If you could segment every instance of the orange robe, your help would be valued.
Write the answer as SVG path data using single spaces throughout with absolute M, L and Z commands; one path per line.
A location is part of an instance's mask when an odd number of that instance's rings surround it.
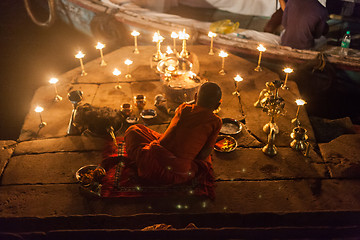
M 201 160 L 196 157 L 203 148 L 213 148 L 222 125 L 222 120 L 209 109 L 200 106 L 185 104 L 178 106 L 174 117 L 164 134 L 160 134 L 142 125 L 134 125 L 128 128 L 125 134 L 125 140 L 126 150 L 130 159 L 136 162 L 138 170 L 138 175 L 142 178 L 152 183 L 159 184 L 175 184 L 184 183 L 190 180 L 196 176 L 198 170 L 198 166 L 197 162 L 204 161 L 202 165 L 205 165 L 211 168 L 211 156 Z

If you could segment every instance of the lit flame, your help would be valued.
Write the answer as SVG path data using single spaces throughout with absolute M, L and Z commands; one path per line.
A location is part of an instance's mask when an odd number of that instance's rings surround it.
M 298 99 L 295 101 L 298 106 L 302 106 L 302 105 L 306 104 L 306 101 L 305 101 L 301 99 Z
M 282 70 L 286 73 L 292 73 L 293 71 L 293 69 L 289 68 L 285 68 Z
M 189 71 L 189 74 L 191 78 L 197 77 L 196 76 L 197 74 L 191 71 Z
M 243 79 L 240 75 L 236 75 L 236 77 L 234 77 L 234 79 L 236 82 L 240 82 L 244 80 Z
M 118 76 L 121 74 L 121 70 L 120 72 L 116 67 L 113 72 L 113 75 Z
M 79 51 L 75 56 L 75 58 L 80 59 L 82 59 L 85 55 L 86 54 L 82 53 L 82 51 Z
M 175 69 L 176 68 L 172 65 L 168 66 L 167 70 L 170 71 L 174 71 Z
M 258 45 L 257 50 L 261 52 L 265 52 L 266 50 L 266 48 L 261 44 L 259 44 L 259 47 Z
M 219 56 L 224 58 L 227 57 L 228 57 L 228 53 L 224 52 L 226 51 L 221 50 L 219 54 Z
M 186 33 L 184 28 L 182 32 L 181 30 L 179 33 L 179 39 L 182 40 L 188 40 L 189 38 L 189 34 Z
M 167 46 L 167 49 L 166 53 L 169 54 L 173 54 L 173 52 L 171 48 L 169 47 L 171 46 Z
M 135 30 L 131 32 L 131 35 L 135 37 L 140 35 L 141 34 L 137 31 Z
M 151 41 L 156 42 L 162 42 L 164 39 L 165 38 L 161 36 L 159 32 L 155 32 L 153 38 L 153 40 Z
M 171 34 L 171 38 L 178 38 L 179 36 L 176 32 L 172 32 Z
M 95 47 L 96 49 L 100 50 L 104 48 L 105 46 L 105 44 L 103 44 L 100 42 L 99 41 Z
M 39 106 L 38 105 L 35 109 L 35 112 L 40 113 L 44 110 L 43 107 Z
M 128 65 L 128 66 L 132 64 L 134 62 L 132 60 L 128 59 L 126 59 L 124 63 L 126 64 L 124 65 Z
M 85 55 L 85 54 L 82 53 L 82 51 L 80 51 L 74 56 L 79 59 L 80 59 L 86 56 Z
M 56 78 L 51 78 L 49 81 L 50 84 L 56 84 L 58 81 L 58 79 Z
M 216 33 L 209 31 L 208 36 L 208 37 L 212 38 L 210 37 L 215 37 L 218 35 Z

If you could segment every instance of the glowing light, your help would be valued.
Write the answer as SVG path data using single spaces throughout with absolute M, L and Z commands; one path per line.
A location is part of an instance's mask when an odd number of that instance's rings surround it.
M 234 78 L 234 79 L 236 82 L 240 82 L 244 80 L 243 79 L 240 75 L 236 75 Z
M 288 74 L 293 72 L 293 69 L 289 68 L 284 68 L 283 71 Z
M 132 60 L 128 59 L 126 59 L 124 63 L 126 64 L 124 65 L 128 65 L 128 66 L 132 64 L 134 62 Z
M 167 46 L 167 49 L 166 53 L 169 54 L 173 54 L 173 52 L 171 48 L 169 47 L 171 46 Z
M 217 34 L 213 32 L 209 31 L 208 36 L 208 37 L 212 38 L 217 36 Z
M 79 51 L 75 56 L 75 58 L 80 59 L 84 58 L 85 54 L 83 53 L 81 52 L 83 51 Z
M 134 29 L 131 33 L 132 36 L 136 37 L 140 35 L 141 34 L 137 31 L 135 30 Z
M 100 42 L 99 41 L 95 47 L 96 49 L 100 50 L 104 48 L 105 46 L 105 44 L 103 44 Z
M 56 84 L 58 81 L 58 79 L 56 78 L 51 78 L 49 81 L 50 84 Z
M 151 41 L 156 42 L 162 42 L 164 39 L 165 38 L 161 36 L 159 32 L 155 32 L 153 38 L 153 40 Z
M 118 76 L 121 74 L 121 70 L 120 72 L 116 67 L 113 72 L 113 75 Z
M 175 67 L 172 65 L 171 65 L 167 67 L 167 70 L 173 72 L 171 71 L 175 71 Z
M 44 110 L 43 107 L 39 106 L 38 106 L 33 110 L 38 113 L 44 112 L 42 111 Z
M 261 52 L 265 52 L 266 50 L 266 48 L 261 44 L 259 44 L 259 47 L 258 45 L 257 50 Z
M 175 39 L 179 37 L 179 36 L 176 32 L 172 32 L 171 34 L 171 38 L 174 38 Z
M 179 39 L 182 40 L 188 40 L 189 38 L 189 34 L 186 33 L 184 28 L 182 32 L 181 30 L 178 35 L 179 35 Z
M 221 50 L 219 54 L 219 56 L 223 58 L 228 57 L 228 53 L 222 50 Z
M 301 99 L 298 99 L 295 101 L 298 106 L 302 106 L 302 105 L 306 104 L 306 101 L 305 101 Z

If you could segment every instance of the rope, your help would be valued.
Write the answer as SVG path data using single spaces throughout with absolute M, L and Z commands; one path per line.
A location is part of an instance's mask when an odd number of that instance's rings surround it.
M 31 5 L 29 2 L 29 0 L 24 0 L 24 5 L 25 3 L 26 10 L 29 16 L 34 23 L 42 27 L 49 27 L 53 25 L 55 21 L 56 16 L 55 11 L 55 4 L 54 0 L 47 0 L 49 11 L 49 15 L 47 20 L 43 22 L 39 21 L 34 15 L 31 9 Z

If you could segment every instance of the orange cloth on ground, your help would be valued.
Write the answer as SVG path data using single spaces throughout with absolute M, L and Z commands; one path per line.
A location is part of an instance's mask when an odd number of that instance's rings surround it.
M 207 166 L 211 169 L 211 155 L 202 160 L 196 158 L 203 148 L 213 148 L 218 134 L 221 128 L 222 120 L 209 109 L 200 106 L 185 104 L 178 106 L 174 117 L 164 134 L 160 134 L 142 125 L 133 125 L 125 132 L 125 143 L 127 152 L 130 159 L 136 162 L 139 176 L 153 183 L 160 184 L 177 184 L 186 182 L 194 178 L 197 172 L 197 161 L 205 161 Z

